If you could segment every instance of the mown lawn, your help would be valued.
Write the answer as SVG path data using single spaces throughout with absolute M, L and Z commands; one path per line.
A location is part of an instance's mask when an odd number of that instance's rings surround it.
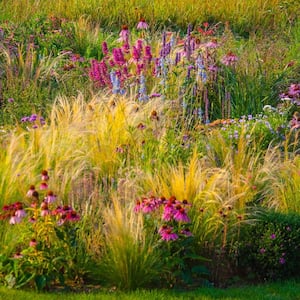
M 115 291 L 108 291 L 77 293 L 68 292 L 50 293 L 37 293 L 30 291 L 21 291 L 4 288 L 0 288 L 0 300 L 30 300 L 35 298 L 40 300 L 57 299 L 75 300 L 114 299 L 146 300 L 147 299 L 156 300 L 189 299 L 197 299 L 210 300 L 214 299 L 233 300 L 295 300 L 300 299 L 300 282 L 298 281 L 279 282 L 271 284 L 256 286 L 248 286 L 236 288 L 221 289 L 209 288 L 202 288 L 194 291 L 186 292 L 176 291 L 156 290 L 148 291 L 144 290 L 127 293 Z

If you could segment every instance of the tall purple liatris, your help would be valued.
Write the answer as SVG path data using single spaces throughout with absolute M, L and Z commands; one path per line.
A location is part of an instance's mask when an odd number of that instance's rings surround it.
M 108 50 L 108 46 L 106 41 L 105 40 L 102 44 L 102 51 L 105 57 L 106 56 L 107 56 L 109 52 Z
M 151 51 L 151 46 L 147 45 L 146 47 L 145 45 L 145 53 L 144 57 L 147 63 L 151 63 L 152 57 L 153 57 Z

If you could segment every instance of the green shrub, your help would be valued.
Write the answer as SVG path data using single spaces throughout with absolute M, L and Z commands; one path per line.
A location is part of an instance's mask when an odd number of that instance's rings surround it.
M 239 263 L 239 267 L 250 273 L 260 280 L 274 280 L 291 278 L 294 276 L 299 276 L 300 260 L 300 216 L 296 214 L 284 214 L 272 211 L 267 211 L 261 215 L 256 223 L 251 226 L 247 225 L 242 228 L 241 240 L 239 246 L 238 257 Z

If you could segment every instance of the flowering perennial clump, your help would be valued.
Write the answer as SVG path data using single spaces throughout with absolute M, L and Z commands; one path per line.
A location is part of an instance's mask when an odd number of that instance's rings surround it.
M 37 223 L 39 221 L 43 222 L 43 218 L 47 218 L 46 222 L 52 221 L 55 226 L 60 226 L 69 222 L 79 221 L 80 217 L 78 213 L 69 205 L 55 205 L 57 201 L 57 195 L 55 195 L 53 191 L 48 189 L 48 182 L 50 178 L 47 170 L 43 170 L 41 174 L 41 179 L 43 180 L 39 186 L 39 191 L 37 191 L 35 185 L 31 185 L 28 190 L 26 194 L 27 199 L 23 202 L 18 201 L 12 204 L 4 205 L 0 214 L 0 220 L 9 220 L 9 224 L 14 225 L 21 223 L 23 221 L 27 220 L 29 224 Z M 39 194 L 45 191 L 45 195 L 43 197 Z M 36 239 L 35 239 L 36 243 L 40 242 Z
M 21 122 L 27 124 L 31 124 L 33 129 L 37 128 L 46 124 L 45 119 L 41 116 L 36 115 L 38 114 L 33 114 L 29 116 L 25 116 L 21 118 Z
M 280 96 L 281 100 L 288 101 L 289 101 L 292 103 L 297 105 L 298 107 L 300 104 L 300 83 L 294 83 L 290 85 L 287 91 L 287 92 L 280 94 Z
M 187 237 L 191 236 L 192 234 L 187 226 L 191 221 L 187 213 L 191 205 L 187 200 L 179 201 L 174 195 L 168 199 L 164 197 L 157 198 L 153 196 L 148 198 L 142 198 L 141 200 L 137 200 L 134 210 L 136 213 L 140 212 L 146 215 L 148 214 L 161 220 L 162 224 L 158 230 L 159 235 L 163 241 L 171 241 L 177 240 L 180 236 Z
M 154 88 L 158 90 L 153 93 L 165 97 L 169 93 L 172 85 L 170 81 L 174 74 L 185 74 L 186 81 L 193 81 L 192 91 L 194 96 L 202 93 L 205 85 L 215 81 L 217 74 L 222 67 L 227 66 L 234 66 L 238 60 L 237 56 L 231 52 L 219 59 L 217 53 L 221 44 L 213 35 L 215 32 L 215 28 L 210 26 L 207 22 L 201 27 L 193 31 L 192 26 L 188 26 L 187 35 L 182 39 L 174 32 L 163 32 L 159 49 L 155 48 L 147 42 L 144 31 L 148 29 L 148 25 L 143 18 L 137 25 L 137 29 L 144 30 L 137 40 L 133 41 L 128 26 L 123 25 L 117 41 L 121 44 L 109 51 L 106 41 L 102 45 L 102 50 L 103 58 L 99 61 L 93 58 L 89 71 L 89 76 L 97 88 L 109 88 L 115 94 L 126 94 L 132 87 L 136 87 L 137 93 L 137 99 L 140 101 L 147 101 L 151 96 L 150 90 Z M 186 82 L 177 91 L 178 95 L 189 92 L 190 88 L 187 89 Z M 210 105 L 206 103 L 207 109 Z

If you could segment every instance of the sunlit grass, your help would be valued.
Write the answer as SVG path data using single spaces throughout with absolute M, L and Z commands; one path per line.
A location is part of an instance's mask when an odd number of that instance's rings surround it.
M 20 20 L 29 18 L 36 13 L 40 12 L 72 19 L 77 19 L 84 15 L 89 15 L 94 22 L 98 22 L 102 25 L 117 26 L 126 23 L 132 26 L 138 23 L 140 17 L 145 17 L 152 27 L 180 25 L 185 27 L 187 23 L 197 23 L 209 20 L 219 21 L 223 22 L 228 21 L 237 29 L 241 31 L 257 30 L 262 27 L 273 28 L 283 27 L 294 20 L 297 16 L 296 12 L 299 8 L 295 2 L 291 1 L 282 2 L 277 0 L 260 1 L 254 0 L 249 1 L 235 0 L 227 1 L 226 4 L 222 1 L 202 1 L 186 0 L 181 2 L 164 0 L 151 2 L 151 6 L 147 1 L 127 1 L 126 4 L 121 1 L 94 1 L 96 0 L 82 1 L 72 0 L 67 3 L 61 0 L 55 2 L 43 1 L 23 0 L 19 1 L 9 0 L 2 4 L 3 14 Z

